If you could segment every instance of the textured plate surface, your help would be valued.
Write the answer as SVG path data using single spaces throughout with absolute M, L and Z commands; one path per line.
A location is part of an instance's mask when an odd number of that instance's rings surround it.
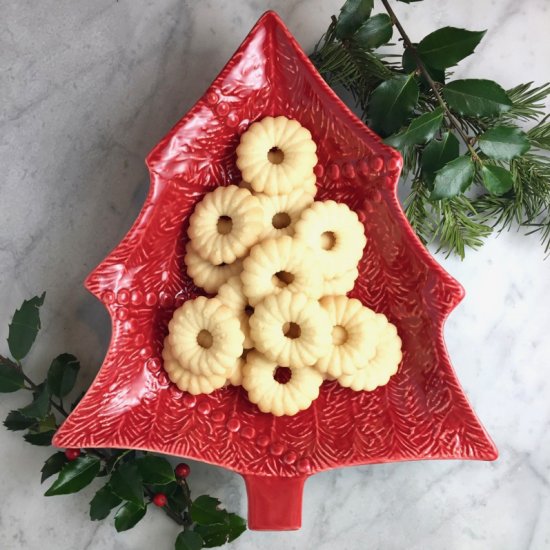
M 263 16 L 202 98 L 154 149 L 146 160 L 151 174 L 151 189 L 137 221 L 120 244 L 89 276 L 85 286 L 107 306 L 112 320 L 112 340 L 105 360 L 89 391 L 55 436 L 55 444 L 61 447 L 112 447 L 142 449 L 197 459 L 234 470 L 245 477 L 249 499 L 249 526 L 258 529 L 287 529 L 300 527 L 301 497 L 304 480 L 314 472 L 343 466 L 420 459 L 495 459 L 498 452 L 473 412 L 452 369 L 443 340 L 443 322 L 464 295 L 461 286 L 440 267 L 415 237 L 395 197 L 402 158 L 359 121 L 329 88 L 276 14 L 269 12 Z M 266 116 L 287 115 L 309 128 L 318 146 L 318 199 L 334 199 L 350 205 L 364 222 L 367 242 L 353 296 L 378 312 L 383 312 L 398 328 L 404 351 L 402 365 L 388 385 L 373 392 L 355 392 L 325 381 L 320 396 L 309 409 L 294 416 L 277 418 L 261 412 L 247 400 L 243 389 L 230 387 L 197 397 L 179 391 L 167 378 L 161 364 L 162 342 L 174 308 L 201 293 L 187 276 L 183 260 L 189 214 L 203 195 L 217 186 L 241 181 L 235 162 L 235 151 L 240 135 L 251 122 Z

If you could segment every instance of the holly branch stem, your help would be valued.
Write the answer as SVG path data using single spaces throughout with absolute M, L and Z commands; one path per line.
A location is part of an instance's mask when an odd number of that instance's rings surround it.
M 471 145 L 469 137 L 463 130 L 458 121 L 448 107 L 441 94 L 436 83 L 432 78 L 424 63 L 420 57 L 416 48 L 410 39 L 404 28 L 390 5 L 388 0 L 381 0 L 383 5 L 402 38 L 404 43 L 414 57 L 416 65 L 428 83 L 441 107 L 442 107 L 449 122 L 459 135 L 464 142 L 473 158 L 478 163 L 480 160 L 475 150 Z

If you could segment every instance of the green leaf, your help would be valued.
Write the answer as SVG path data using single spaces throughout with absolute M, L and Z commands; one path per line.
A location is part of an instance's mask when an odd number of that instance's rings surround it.
M 515 127 L 497 126 L 488 130 L 479 137 L 479 145 L 481 150 L 489 157 L 499 160 L 509 161 L 516 157 L 524 154 L 529 150 L 530 144 L 524 132 Z
M 455 159 L 459 156 L 459 143 L 456 137 L 450 132 L 445 132 L 440 140 L 433 140 L 428 143 L 424 149 L 421 158 L 422 175 L 424 180 L 430 189 L 433 189 L 433 182 L 435 177 L 435 173 L 451 161 Z
M 401 127 L 412 113 L 418 101 L 419 93 L 418 85 L 414 78 L 413 74 L 398 76 L 383 82 L 372 92 L 368 106 L 368 117 L 373 130 L 385 136 L 394 132 Z
M 138 505 L 132 502 L 125 502 L 117 511 L 115 517 L 115 527 L 118 533 L 132 528 L 145 516 L 147 509 L 146 507 Z
M 55 430 L 37 431 L 31 430 L 26 434 L 22 437 L 29 443 L 33 445 L 40 446 L 51 446 L 53 437 L 55 433 Z
M 91 483 L 98 473 L 100 469 L 100 459 L 88 454 L 79 457 L 75 460 L 67 463 L 61 471 L 58 477 L 51 487 L 46 491 L 45 496 L 50 496 L 68 494 L 77 492 Z
M 204 542 L 201 536 L 197 533 L 193 531 L 182 531 L 178 536 L 175 542 L 175 550 L 199 550 L 203 548 Z
M 73 389 L 78 373 L 80 366 L 79 362 L 76 357 L 70 354 L 64 353 L 55 358 L 52 362 L 49 368 L 47 381 L 52 394 L 59 397 L 64 397 Z
M 417 63 L 412 51 L 410 48 L 405 48 L 403 53 L 402 60 L 402 65 L 405 72 L 409 73 L 418 71 Z M 445 83 L 445 71 L 441 69 L 437 69 L 429 66 L 425 66 L 426 70 L 434 81 L 441 83 Z M 421 81 L 425 87 L 429 87 L 429 85 L 424 76 L 425 75 L 420 74 L 419 77 Z M 417 46 L 415 43 L 413 46 Z
M 432 111 L 426 113 L 414 119 L 406 130 L 398 134 L 391 136 L 384 141 L 388 144 L 401 150 L 412 145 L 423 143 L 433 138 L 441 125 L 443 118 L 443 109 L 440 106 Z
M 113 493 L 109 485 L 106 485 L 97 491 L 90 503 L 90 517 L 91 521 L 104 519 L 109 516 L 111 510 L 121 503 L 121 499 Z
M 45 462 L 41 470 L 41 483 L 53 475 L 59 473 L 63 467 L 68 461 L 64 452 L 57 452 L 50 456 Z
M 341 40 L 348 38 L 354 34 L 355 32 L 369 16 L 373 8 L 373 0 L 346 0 L 346 1 L 341 9 L 335 28 L 336 37 Z
M 191 506 L 190 513 L 193 521 L 199 524 L 205 525 L 217 523 L 222 523 L 227 513 L 223 510 L 217 509 L 221 502 L 217 499 L 207 495 L 201 495 L 194 500 Z
M 0 364 L 0 393 L 11 393 L 23 388 L 24 386 L 24 378 L 21 371 L 9 362 L 2 362 Z
M 393 29 L 390 17 L 387 14 L 381 13 L 369 18 L 363 23 L 354 36 L 354 39 L 357 44 L 366 49 L 375 49 L 388 42 L 391 38 L 393 33 Z
M 462 115 L 477 117 L 498 115 L 509 110 L 513 105 L 503 88 L 493 81 L 480 79 L 466 79 L 452 81 L 442 89 L 443 95 L 450 108 Z
M 177 486 L 172 492 L 166 493 L 168 497 L 168 502 L 170 507 L 180 513 L 187 509 L 187 500 L 181 486 L 177 485 Z M 170 485 L 167 486 L 170 487 Z
M 11 355 L 17 360 L 19 360 L 26 356 L 30 350 L 41 326 L 40 324 L 39 309 L 43 304 L 45 297 L 45 291 L 40 297 L 36 296 L 29 300 L 25 300 L 19 309 L 14 313 L 12 321 L 9 327 L 8 344 Z
M 434 187 L 430 197 L 431 200 L 436 200 L 453 197 L 466 190 L 472 182 L 475 172 L 475 167 L 472 158 L 468 155 L 463 155 L 446 164 L 443 168 L 437 171 L 434 183 Z
M 205 548 L 210 548 L 224 545 L 229 539 L 230 528 L 227 522 L 222 523 L 216 523 L 205 525 L 196 525 L 195 530 L 203 539 Z
M 86 393 L 85 391 L 82 391 L 77 397 L 71 405 L 71 411 L 75 409 Z
M 424 63 L 431 67 L 438 69 L 444 69 L 456 65 L 459 61 L 473 53 L 475 48 L 484 36 L 486 31 L 470 31 L 463 29 L 451 27 L 444 27 L 433 32 L 422 39 L 418 45 L 417 51 Z
M 512 175 L 509 170 L 499 166 L 484 164 L 482 167 L 482 177 L 485 188 L 493 195 L 502 195 L 511 189 L 514 184 Z
M 32 403 L 20 409 L 19 412 L 24 416 L 31 418 L 40 419 L 45 417 L 48 413 L 50 409 L 50 394 L 49 389 L 45 383 L 38 391 L 35 398 Z
M 246 530 L 247 526 L 246 522 L 243 518 L 236 514 L 232 513 L 228 513 L 227 519 L 229 526 L 229 533 L 228 542 L 231 542 L 237 538 Z
M 173 468 L 169 462 L 164 458 L 152 455 L 148 455 L 142 458 L 141 458 L 136 461 L 141 476 L 144 483 L 162 485 L 175 481 L 175 476 Z
M 110 486 L 114 493 L 122 499 L 129 501 L 139 506 L 144 506 L 143 486 L 141 476 L 136 462 L 129 462 L 123 464 L 116 470 L 112 474 L 110 482 Z
M 9 413 L 4 422 L 4 425 L 8 430 L 17 431 L 28 429 L 36 423 L 36 419 L 27 417 L 23 415 L 17 410 L 14 410 Z

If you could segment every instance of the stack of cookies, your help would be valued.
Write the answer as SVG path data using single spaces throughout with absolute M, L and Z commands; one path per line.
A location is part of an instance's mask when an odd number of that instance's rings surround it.
M 315 201 L 316 181 L 313 169 L 317 162 L 316 147 L 309 131 L 294 120 L 279 115 L 253 123 L 242 136 L 237 151 L 237 164 L 244 180 L 237 185 L 221 186 L 206 195 L 198 204 L 190 219 L 185 260 L 188 274 L 198 286 L 216 297 L 191 299 L 173 313 L 163 351 L 164 367 L 172 381 L 182 390 L 194 394 L 209 393 L 228 384 L 243 386 L 260 410 L 277 416 L 294 414 L 309 407 L 325 378 L 357 391 L 372 390 L 387 383 L 397 370 L 401 359 L 401 342 L 396 329 L 385 316 L 344 295 L 353 288 L 358 274 L 357 266 L 366 243 L 364 228 L 357 215 L 344 204 L 331 201 Z

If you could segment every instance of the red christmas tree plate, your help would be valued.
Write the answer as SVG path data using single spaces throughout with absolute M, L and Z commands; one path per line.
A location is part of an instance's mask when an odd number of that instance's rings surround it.
M 91 388 L 55 436 L 54 443 L 61 447 L 105 447 L 142 449 L 200 460 L 236 471 L 244 477 L 248 493 L 249 525 L 251 529 L 292 529 L 300 527 L 302 490 L 305 479 L 315 472 L 345 466 L 422 459 L 495 459 L 498 452 L 471 408 L 450 365 L 443 338 L 443 322 L 463 296 L 463 289 L 431 257 L 409 227 L 395 195 L 402 159 L 353 115 L 323 80 L 277 15 L 270 11 L 261 18 L 205 94 L 146 158 L 151 176 L 150 191 L 137 221 L 120 244 L 89 276 L 85 286 L 106 305 L 112 320 L 112 337 L 107 356 Z M 189 214 L 203 195 L 218 186 L 241 180 L 234 160 L 239 136 L 252 122 L 265 116 L 287 115 L 309 128 L 318 146 L 318 199 L 336 199 L 356 210 L 365 226 L 367 244 L 352 296 L 385 315 L 397 326 L 403 342 L 403 362 L 389 384 L 372 392 L 355 392 L 326 381 L 311 408 L 291 417 L 277 417 L 259 412 L 240 387 L 227 387 L 209 395 L 191 396 L 171 384 L 162 368 L 161 347 L 173 309 L 201 293 L 187 276 L 183 260 Z

